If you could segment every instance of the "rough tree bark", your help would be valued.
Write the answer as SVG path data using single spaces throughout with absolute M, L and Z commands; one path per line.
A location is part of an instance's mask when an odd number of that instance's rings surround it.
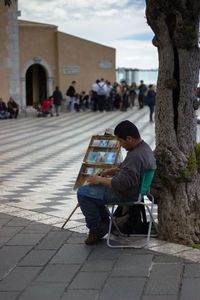
M 195 109 L 197 109 L 196 92 L 199 76 L 200 57 L 199 52 L 198 41 L 200 6 L 200 0 L 146 0 L 146 13 L 147 21 L 155 35 L 152 43 L 158 48 L 159 64 L 159 69 L 157 87 L 155 122 L 156 134 L 156 145 L 155 154 L 157 162 L 157 171 L 153 185 L 153 189 L 158 205 L 158 219 L 159 223 L 160 237 L 166 240 L 183 244 L 200 243 L 200 200 L 199 149 L 196 145 L 196 124 Z
M 5 5 L 9 6 L 13 3 L 11 2 L 16 2 L 18 0 L 4 0 Z

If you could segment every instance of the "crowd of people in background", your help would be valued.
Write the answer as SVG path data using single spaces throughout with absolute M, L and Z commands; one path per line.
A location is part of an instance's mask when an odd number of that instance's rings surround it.
M 39 116 L 45 117 L 49 115 L 53 117 L 54 113 L 59 117 L 62 103 L 64 102 L 64 112 L 97 111 L 101 112 L 119 110 L 123 112 L 130 108 L 132 109 L 136 104 L 136 99 L 138 99 L 138 105 L 141 110 L 145 105 L 149 105 L 150 117 L 150 122 L 153 122 L 153 116 L 156 98 L 156 93 L 155 88 L 152 84 L 148 86 L 141 79 L 139 87 L 134 81 L 130 86 L 124 79 L 119 85 L 116 81 L 112 85 L 107 79 L 106 81 L 103 79 L 98 79 L 93 83 L 89 92 L 82 91 L 81 93 L 77 93 L 76 88 L 76 81 L 73 81 L 67 89 L 64 98 L 57 85 L 53 93 L 53 94 L 39 104 L 37 108 L 39 118 Z M 0 97 L 0 119 L 13 118 L 17 118 L 19 109 L 18 105 L 11 96 L 7 104 Z
M 119 85 L 116 81 L 113 85 L 107 80 L 106 81 L 102 78 L 101 80 L 97 79 L 92 85 L 91 89 L 87 94 L 84 90 L 80 93 L 76 93 L 76 81 L 72 81 L 71 85 L 69 87 L 66 92 L 65 106 L 65 110 L 73 112 L 74 111 L 78 112 L 87 110 L 104 112 L 105 111 L 112 111 L 114 110 L 127 111 L 128 108 L 133 108 L 136 103 L 136 99 L 138 99 L 139 108 L 142 109 L 144 105 L 148 105 L 150 110 L 150 121 L 153 122 L 153 115 L 155 104 L 156 96 L 156 92 L 155 88 L 152 84 L 148 86 L 144 84 L 142 79 L 139 86 L 134 82 L 129 86 L 124 79 Z

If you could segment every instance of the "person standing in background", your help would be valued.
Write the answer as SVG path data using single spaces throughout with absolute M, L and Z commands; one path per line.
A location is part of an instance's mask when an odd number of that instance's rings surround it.
M 116 82 L 114 82 L 113 87 L 113 89 L 111 91 L 111 96 L 113 104 L 113 108 L 115 109 L 119 109 L 120 105 L 120 99 L 121 101 L 120 92 L 121 89 L 118 83 Z
M 56 112 L 56 116 L 59 116 L 61 103 L 62 101 L 62 95 L 61 91 L 60 91 L 58 86 L 57 85 L 55 90 L 56 91 L 54 91 L 52 96 L 54 100 L 54 104 Z
M 149 85 L 149 89 L 147 95 L 145 99 L 145 105 L 146 103 L 149 107 L 150 113 L 150 122 L 153 122 L 153 115 L 156 102 L 156 93 L 154 85 L 150 84 L 152 85 Z
M 76 82 L 77 81 L 72 81 L 72 83 L 69 87 L 66 93 L 66 95 L 70 97 L 70 111 L 73 112 L 74 110 L 74 104 L 76 92 L 75 88 Z
M 107 91 L 107 87 L 106 82 L 105 84 L 103 77 L 100 82 L 98 84 L 98 93 L 97 91 L 98 99 L 98 108 L 100 112 L 103 112 L 105 108 L 106 96 Z
M 137 89 L 136 83 L 134 81 L 131 85 L 130 90 L 129 88 L 130 105 L 132 108 L 135 104 L 135 100 L 137 95 L 136 89 Z
M 113 109 L 113 105 L 111 95 L 112 86 L 110 82 L 109 81 L 105 82 L 107 83 L 107 87 L 106 98 L 106 106 L 105 104 L 106 111 L 112 111 Z
M 100 81 L 97 79 L 95 83 L 92 84 L 92 95 L 93 111 L 97 111 L 98 109 L 98 85 Z
M 144 101 L 145 95 L 147 91 L 147 86 L 145 85 L 143 80 L 141 80 L 140 83 L 139 88 L 138 86 L 139 92 L 138 100 L 139 104 L 139 107 L 140 109 L 143 108 L 144 104 Z
M 129 104 L 128 105 L 129 92 L 129 88 L 126 82 L 126 81 L 123 80 L 121 85 L 120 96 L 121 94 L 120 110 L 123 111 L 127 111 L 128 106 Z

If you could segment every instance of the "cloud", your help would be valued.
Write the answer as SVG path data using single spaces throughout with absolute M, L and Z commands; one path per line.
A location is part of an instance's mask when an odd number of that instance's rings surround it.
M 125 63 L 127 67 L 128 63 L 130 63 L 132 68 L 136 62 L 135 57 L 136 57 L 147 52 L 145 57 L 149 57 L 149 53 L 154 54 L 155 50 L 151 43 L 153 35 L 151 30 L 146 21 L 145 16 L 145 0 L 102 0 L 100 1 L 92 0 L 33 0 L 29 1 L 25 0 L 18 0 L 18 6 L 22 13 L 21 15 L 21 19 L 51 24 L 58 26 L 58 30 L 75 36 L 113 47 L 117 48 L 117 64 Z M 152 66 L 155 66 L 154 59 L 144 61 L 150 66 L 152 60 Z M 148 48 L 145 48 L 141 53 L 141 49 L 144 47 L 143 41 L 148 42 Z M 130 51 L 135 44 L 134 53 Z M 140 44 L 139 48 L 136 47 Z
M 138 34 L 133 34 L 129 36 L 127 36 L 122 39 L 126 40 L 139 40 L 144 41 L 144 40 L 148 41 L 152 40 L 154 35 L 153 32 L 146 32 Z
M 135 68 L 142 69 L 157 69 L 158 65 L 158 59 L 157 48 L 152 46 L 151 41 L 140 41 L 134 40 L 130 41 L 124 40 L 118 41 L 120 40 L 115 40 L 117 41 L 112 41 L 112 45 L 117 49 L 117 56 L 116 63 L 117 67 Z
M 143 0 L 137 0 L 133 1 L 123 0 L 120 1 L 116 0 L 103 0 L 99 1 L 93 0 L 67 0 L 69 1 L 63 0 L 34 0 L 30 1 L 24 0 L 19 0 L 19 7 L 22 11 L 26 15 L 30 17 L 37 17 L 39 12 L 40 12 L 41 17 L 44 13 L 45 15 L 49 14 L 49 18 L 55 17 L 55 9 L 57 8 L 61 9 L 65 12 L 66 18 L 69 18 L 75 13 L 81 14 L 87 17 L 91 17 L 95 15 L 98 16 L 106 15 L 108 16 L 114 13 L 118 13 L 122 16 L 127 14 L 135 8 L 138 8 L 138 3 L 140 3 L 140 8 L 144 8 Z

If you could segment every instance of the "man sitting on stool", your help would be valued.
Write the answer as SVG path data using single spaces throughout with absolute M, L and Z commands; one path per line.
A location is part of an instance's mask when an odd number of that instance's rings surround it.
M 96 175 L 92 175 L 88 176 L 88 185 L 79 187 L 77 194 L 79 204 L 86 220 L 86 224 L 89 229 L 89 234 L 85 242 L 86 244 L 90 245 L 94 244 L 102 238 L 108 231 L 109 216 L 104 205 L 113 202 L 123 202 L 138 200 L 140 186 L 143 174 L 150 169 L 156 169 L 156 162 L 152 151 L 148 145 L 141 139 L 138 129 L 134 124 L 127 120 L 118 124 L 115 129 L 114 133 L 120 143 L 120 145 L 128 151 L 126 157 L 119 167 L 105 170 L 100 173 L 100 176 Z

